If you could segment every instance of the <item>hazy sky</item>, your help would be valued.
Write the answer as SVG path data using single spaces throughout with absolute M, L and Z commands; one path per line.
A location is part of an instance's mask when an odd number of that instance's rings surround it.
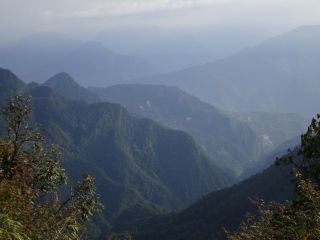
M 32 32 L 44 31 L 67 32 L 74 34 L 85 33 L 91 34 L 107 28 L 141 26 L 154 26 L 166 28 L 185 27 L 237 25 L 244 26 L 293 27 L 308 24 L 320 24 L 320 0 L 49 0 L 0 0 L 0 29 L 1 39 L 8 39 L 25 35 Z

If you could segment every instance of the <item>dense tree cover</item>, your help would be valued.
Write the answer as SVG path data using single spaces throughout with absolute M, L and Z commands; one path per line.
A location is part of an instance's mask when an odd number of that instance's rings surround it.
M 260 200 L 258 204 L 260 214 L 256 217 L 251 216 L 244 222 L 240 225 L 238 232 L 232 233 L 227 233 L 228 239 L 232 240 L 271 239 L 320 239 L 320 194 L 319 190 L 320 176 L 320 114 L 317 118 L 313 119 L 306 133 L 301 136 L 301 144 L 300 149 L 296 155 L 292 154 L 277 160 L 277 164 L 293 164 L 292 173 L 296 182 L 296 190 L 297 196 L 291 201 L 283 204 L 277 203 L 270 203 L 266 204 Z
M 103 88 L 89 88 L 103 100 L 118 103 L 124 106 L 131 112 L 154 120 L 166 126 L 185 131 L 193 136 L 197 142 L 203 146 L 207 153 L 215 163 L 223 168 L 229 168 L 235 173 L 239 174 L 251 167 L 250 173 L 257 173 L 271 165 L 270 161 L 267 166 L 260 166 L 266 154 L 274 151 L 282 144 L 303 132 L 309 122 L 302 117 L 296 114 L 272 113 L 263 113 L 261 112 L 232 114 L 217 108 L 213 105 L 209 104 L 194 96 L 175 87 L 157 85 L 139 84 L 122 84 Z M 59 86 L 50 85 L 55 91 L 59 93 Z M 72 94 L 69 90 L 65 97 L 73 98 Z
M 115 222 L 114 228 L 116 232 L 130 231 L 135 240 L 160 240 L 164 239 L 169 240 L 176 240 L 180 239 L 189 240 L 206 240 L 210 239 L 221 240 L 226 239 L 226 235 L 222 228 L 223 226 L 229 230 L 236 230 L 247 212 L 256 213 L 256 208 L 247 197 L 258 197 L 270 201 L 282 202 L 287 199 L 292 199 L 294 194 L 289 172 L 290 171 L 286 166 L 280 167 L 273 166 L 268 169 L 240 183 L 228 188 L 213 192 L 200 199 L 189 207 L 179 212 L 172 212 L 168 214 L 148 214 L 144 220 L 135 219 L 136 221 L 127 222 L 124 227 L 123 221 L 119 222 Z
M 319 239 L 320 233 L 320 195 L 311 182 L 300 178 L 297 185 L 297 197 L 291 202 L 287 202 L 283 204 L 277 203 L 272 203 L 266 204 L 262 201 L 258 202 L 259 212 L 259 217 L 249 216 L 247 220 L 241 224 L 238 232 L 234 233 L 227 233 L 229 240 L 250 240 L 257 239 L 266 240 L 281 239 L 285 240 L 304 239 L 308 240 L 315 239 Z
M 0 68 L 0 105 L 2 105 L 9 96 L 18 93 L 32 96 L 32 103 L 33 109 L 31 117 L 32 122 L 40 124 L 51 142 L 56 143 L 63 149 L 62 164 L 68 173 L 69 182 L 74 182 L 81 177 L 83 172 L 87 172 L 94 176 L 97 189 L 101 200 L 107 207 L 103 212 L 95 217 L 95 221 L 88 226 L 88 236 L 90 233 L 90 239 L 99 239 L 104 240 L 116 221 L 122 226 L 127 225 L 134 216 L 138 216 L 140 221 L 145 215 L 150 216 L 152 211 L 159 208 L 174 209 L 185 207 L 201 196 L 215 189 L 219 189 L 234 182 L 234 178 L 227 172 L 213 164 L 207 156 L 189 135 L 183 132 L 170 129 L 162 126 L 149 119 L 142 119 L 132 116 L 120 105 L 103 102 L 92 104 L 87 104 L 82 101 L 72 101 L 55 94 L 50 88 L 33 84 L 28 85 L 21 81 L 10 71 Z M 144 206 L 155 206 L 144 211 L 145 207 L 137 209 L 132 207 L 138 204 Z M 3 124 L 0 120 L 0 133 L 4 131 Z M 126 221 L 120 224 L 121 219 Z M 128 217 L 127 213 L 132 215 Z
M 31 97 L 17 96 L 9 102 L 4 109 L 4 119 L 7 125 L 7 135 L 0 139 L 0 239 L 32 239 L 36 240 L 53 239 L 61 239 L 70 240 L 83 239 L 85 235 L 85 227 L 86 223 L 94 212 L 100 209 L 102 206 L 96 193 L 93 177 L 86 175 L 73 188 L 68 197 L 64 198 L 60 193 L 60 189 L 67 181 L 67 177 L 65 171 L 60 164 L 60 152 L 58 147 L 54 145 L 48 147 L 44 137 L 38 128 L 32 128 L 29 124 L 29 119 L 31 108 Z
M 263 154 L 262 144 L 259 136 L 252 130 L 250 126 L 235 116 L 219 109 L 175 87 L 146 85 L 146 84 L 125 84 L 102 88 L 90 88 L 103 100 L 118 103 L 124 106 L 131 112 L 138 115 L 152 119 L 168 127 L 185 131 L 193 136 L 211 158 L 214 163 L 224 169 L 228 169 L 232 172 L 237 175 L 241 174 L 243 170 L 257 163 Z

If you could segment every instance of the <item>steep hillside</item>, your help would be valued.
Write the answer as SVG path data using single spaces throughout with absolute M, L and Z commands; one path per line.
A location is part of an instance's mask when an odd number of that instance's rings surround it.
M 22 93 L 23 91 L 27 90 L 28 87 L 21 81 L 11 72 L 7 70 L 3 69 L 0 68 L 0 83 L 1 87 L 0 102 L 0 106 L 3 106 L 3 102 L 8 100 L 11 96 L 18 93 Z
M 157 85 L 131 84 L 126 85 L 117 85 L 103 89 L 95 88 L 91 88 L 100 98 L 107 101 L 119 103 L 124 106 L 131 112 L 141 116 L 151 118 L 162 124 L 170 127 L 183 130 L 191 134 L 204 148 L 208 154 L 219 160 L 217 163 L 224 167 L 228 167 L 237 172 L 260 165 L 261 157 L 273 151 L 285 142 L 299 135 L 305 128 L 308 122 L 305 118 L 297 114 L 273 113 L 268 113 L 258 112 L 250 113 L 232 114 L 222 111 L 175 87 L 169 87 Z
M 198 201 L 188 208 L 178 213 L 166 214 L 157 214 L 149 217 L 143 221 L 124 224 L 120 224 L 113 229 L 120 232 L 127 230 L 134 232 L 134 239 L 141 240 L 151 239 L 156 240 L 164 239 L 169 240 L 190 240 L 225 239 L 225 235 L 222 229 L 224 227 L 230 230 L 235 230 L 239 224 L 241 220 L 244 220 L 246 212 L 254 212 L 256 208 L 249 198 L 262 198 L 267 201 L 282 201 L 291 199 L 294 195 L 293 186 L 290 180 L 290 172 L 288 168 L 282 168 L 274 166 L 232 187 L 211 193 Z
M 158 122 L 171 128 L 183 130 L 190 134 L 201 144 L 204 149 L 215 161 L 215 163 L 224 168 L 228 168 L 238 174 L 251 165 L 255 165 L 262 153 L 261 143 L 260 139 L 250 127 L 230 114 L 224 112 L 174 87 L 143 85 L 138 84 L 136 85 L 120 85 L 109 87 L 104 89 L 94 88 L 91 89 L 103 100 L 111 102 L 119 103 L 124 106 L 131 112 L 138 115 L 150 118 Z
M 58 96 L 48 87 L 37 87 L 29 88 L 12 74 L 8 70 L 0 69 L 0 75 L 6 79 L 1 79 L 0 96 L 6 96 L 7 84 L 17 83 L 27 89 L 25 93 L 33 95 L 33 122 L 41 124 L 50 141 L 58 144 L 64 148 L 64 165 L 73 179 L 84 172 L 91 173 L 96 179 L 97 188 L 103 202 L 107 207 L 105 215 L 110 220 L 124 209 L 135 204 L 153 204 L 164 208 L 175 209 L 184 207 L 210 191 L 221 188 L 233 182 L 233 178 L 218 167 L 214 166 L 189 135 L 181 131 L 172 130 L 161 126 L 151 120 L 132 117 L 125 109 L 118 105 L 107 103 L 86 104 L 80 101 L 69 101 Z
M 298 114 L 286 113 L 259 112 L 252 112 L 250 113 L 246 113 L 236 114 L 240 119 L 246 123 L 260 136 L 263 146 L 264 150 L 267 152 L 273 151 L 280 146 L 298 136 L 304 131 L 310 122 L 310 119 L 304 117 Z M 290 146 L 296 146 L 294 144 Z
M 276 148 L 272 151 L 264 156 L 260 161 L 259 164 L 247 169 L 248 170 L 244 171 L 240 177 L 241 180 L 246 179 L 250 177 L 255 174 L 259 173 L 264 170 L 271 166 L 274 163 L 275 159 L 280 157 L 288 153 L 288 150 L 293 148 L 296 146 L 298 146 L 301 140 L 301 135 L 294 137 L 287 141 L 281 144 Z M 303 132 L 305 131 L 301 131 L 301 133 Z
M 320 48 L 318 43 L 320 39 L 320 26 L 304 26 L 266 41 L 254 47 L 242 51 L 237 54 L 200 66 L 186 69 L 172 73 L 139 79 L 135 80 L 135 82 L 177 86 L 202 99 L 224 109 L 239 112 L 259 111 L 274 112 L 290 112 L 299 113 L 308 116 L 313 116 L 316 112 L 314 103 L 317 99 L 320 88 L 320 69 L 319 65 L 320 59 Z

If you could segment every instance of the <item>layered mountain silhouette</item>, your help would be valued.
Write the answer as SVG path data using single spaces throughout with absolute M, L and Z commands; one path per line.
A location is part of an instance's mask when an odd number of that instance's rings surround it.
M 260 165 L 265 155 L 273 151 L 282 144 L 298 135 L 304 130 L 307 125 L 306 119 L 296 114 L 266 113 L 260 112 L 236 114 L 223 111 L 175 87 L 170 87 L 154 85 L 132 84 L 112 86 L 104 89 L 95 88 L 91 88 L 100 98 L 106 101 L 118 103 L 124 106 L 131 112 L 135 114 L 153 119 L 160 123 L 169 127 L 186 131 L 196 139 L 213 159 L 218 160 L 216 163 L 224 168 L 229 168 L 237 174 L 239 174 L 244 170 Z
M 82 101 L 72 101 L 59 96 L 48 87 L 34 85 L 28 86 L 8 70 L 0 69 L 0 93 L 1 105 L 12 95 L 17 93 L 31 95 L 33 99 L 33 108 L 32 121 L 42 126 L 50 141 L 59 144 L 64 150 L 63 163 L 72 179 L 77 179 L 79 175 L 85 172 L 92 174 L 96 179 L 97 189 L 102 201 L 107 207 L 104 216 L 110 221 L 122 211 L 136 204 L 151 205 L 168 209 L 178 209 L 186 206 L 205 194 L 215 189 L 219 189 L 234 182 L 234 178 L 229 173 L 214 165 L 190 136 L 184 132 L 170 129 L 162 126 L 149 119 L 144 119 L 133 117 L 124 108 L 117 104 L 112 104 L 104 102 L 92 104 L 88 104 Z
M 175 87 L 136 84 L 118 85 L 106 88 L 92 88 L 88 89 L 80 86 L 69 75 L 65 74 L 58 74 L 49 80 L 50 84 L 44 83 L 49 86 L 58 94 L 66 98 L 89 102 L 93 101 L 87 97 L 96 94 L 95 99 L 100 99 L 105 101 L 118 103 L 125 107 L 132 113 L 138 116 L 150 118 L 168 127 L 185 131 L 192 135 L 207 153 L 216 162 L 214 163 L 225 169 L 228 168 L 238 175 L 247 170 L 262 166 L 260 161 L 264 161 L 264 155 L 269 153 L 285 142 L 300 134 L 304 129 L 307 123 L 304 118 L 296 114 L 264 113 L 260 112 L 237 114 L 233 114 L 222 111 Z
M 158 240 L 162 239 L 171 240 L 185 239 L 186 240 L 202 240 L 213 239 L 222 240 L 226 238 L 223 227 L 230 231 L 237 229 L 241 221 L 246 220 L 246 212 L 254 213 L 258 210 L 252 200 L 258 198 L 267 201 L 274 201 L 281 202 L 292 199 L 294 195 L 293 185 L 291 180 L 289 167 L 284 167 L 272 166 L 266 170 L 234 186 L 218 191 L 209 194 L 181 212 L 166 214 L 152 214 L 145 209 L 145 218 L 134 221 L 118 221 L 114 226 L 114 232 L 120 232 L 129 231 L 133 233 L 134 239 L 141 240 L 145 240 L 149 239 Z M 130 219 L 129 216 L 120 216 L 119 219 Z
M 13 70 L 19 76 L 28 82 L 34 81 L 38 82 L 42 82 L 57 73 L 62 72 L 67 72 L 76 78 L 82 85 L 105 86 L 117 83 L 125 82 L 132 78 L 144 76 L 155 72 L 155 68 L 146 60 L 138 57 L 118 54 L 106 48 L 101 44 L 97 42 L 82 42 L 71 39 L 63 35 L 50 33 L 40 33 L 28 37 L 17 42 L 0 46 L 0 66 Z
M 183 130 L 192 135 L 202 146 L 205 151 L 210 155 L 217 165 L 231 170 L 238 175 L 250 165 L 255 165 L 258 161 L 263 152 L 260 139 L 248 125 L 231 115 L 204 102 L 193 96 L 174 87 L 143 85 L 138 84 L 136 85 L 119 85 L 101 89 L 96 88 L 92 89 L 100 98 L 106 101 L 118 103 L 124 106 L 131 112 L 138 115 L 150 118 L 158 122 L 171 128 Z
M 42 84 L 26 84 L 10 71 L 0 68 L 0 107 L 10 98 L 17 94 L 31 95 L 33 99 L 32 123 L 41 125 L 51 142 L 57 143 L 64 149 L 63 164 L 73 181 L 86 171 L 96 178 L 97 188 L 103 202 L 107 207 L 103 214 L 104 228 L 111 227 L 114 232 L 132 231 L 135 239 L 166 239 L 170 240 L 187 239 L 203 240 L 208 239 L 225 239 L 221 227 L 234 230 L 247 211 L 254 211 L 255 207 L 247 198 L 258 197 L 267 200 L 283 201 L 292 198 L 293 194 L 289 168 L 272 166 L 260 173 L 231 187 L 237 180 L 230 170 L 239 176 L 246 177 L 270 165 L 275 157 L 289 146 L 293 147 L 298 142 L 295 136 L 302 132 L 307 122 L 304 117 L 297 114 L 281 113 L 276 112 L 294 112 L 305 115 L 314 114 L 320 83 L 317 79 L 319 74 L 320 49 L 317 44 L 320 39 L 320 27 L 310 26 L 299 28 L 226 58 L 204 65 L 168 74 L 139 78 L 153 72 L 151 65 L 142 59 L 115 54 L 98 43 L 82 43 L 60 36 L 49 36 L 55 41 L 47 42 L 47 36 L 36 36 L 0 49 L 0 63 L 7 67 L 13 66 L 27 82 L 48 80 Z M 94 85 L 104 86 L 127 81 L 132 78 L 137 82 L 146 82 L 154 85 L 138 84 L 117 85 L 105 88 L 86 88 L 88 81 Z M 0 119 L 0 134 L 4 133 L 3 121 Z M 230 110 L 226 113 L 215 106 Z M 71 76 L 80 81 L 80 86 Z M 228 113 L 235 110 L 242 113 Z
M 54 92 L 63 97 L 67 98 L 71 100 L 75 100 L 84 101 L 88 103 L 92 103 L 99 102 L 100 100 L 98 96 L 77 84 L 72 77 L 68 74 L 64 72 L 57 74 L 52 77 L 43 84 L 43 85 L 51 88 L 54 89 Z
M 320 48 L 318 43 L 320 39 L 320 26 L 304 26 L 276 37 L 267 40 L 258 45 L 217 61 L 211 62 L 204 65 L 185 69 L 180 71 L 134 80 L 135 82 L 177 86 L 186 91 L 210 103 L 227 110 L 239 112 L 257 111 L 270 112 L 290 112 L 299 113 L 308 116 L 314 116 L 317 98 L 320 88 L 320 83 L 319 79 L 320 71 Z

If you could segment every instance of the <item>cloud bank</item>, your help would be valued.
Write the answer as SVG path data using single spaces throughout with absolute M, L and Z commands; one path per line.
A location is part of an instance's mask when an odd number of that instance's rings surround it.
M 295 26 L 307 24 L 320 24 L 320 0 L 57 0 L 53 1 L 49 0 L 30 0 L 26 1 L 16 0 L 0 0 L 0 32 L 4 37 L 16 34 L 23 34 L 34 31 L 83 32 L 92 32 L 102 30 L 109 27 L 147 25 L 161 27 L 194 27 L 206 25 L 268 25 L 272 26 L 279 25 Z

